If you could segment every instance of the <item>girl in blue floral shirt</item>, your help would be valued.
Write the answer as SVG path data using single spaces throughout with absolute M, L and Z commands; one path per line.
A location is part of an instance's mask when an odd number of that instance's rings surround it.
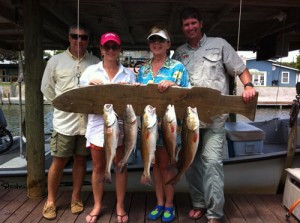
M 158 92 L 164 92 L 171 86 L 190 87 L 189 77 L 187 72 L 182 63 L 176 60 L 169 58 L 169 49 L 171 44 L 169 35 L 165 28 L 153 27 L 150 32 L 150 34 L 147 38 L 150 50 L 153 54 L 153 58 L 144 64 L 139 70 L 137 78 L 137 82 L 143 84 L 153 83 L 158 84 Z M 162 222 L 172 222 L 175 218 L 175 213 L 173 201 L 174 195 L 174 185 L 166 185 L 166 182 L 175 175 L 174 169 L 170 170 L 168 167 L 169 156 L 163 143 L 161 130 L 159 128 L 159 138 L 157 142 L 157 148 L 155 154 L 155 163 L 153 166 L 153 172 L 157 202 L 157 204 L 152 211 L 148 215 L 149 220 L 156 220 L 162 217 Z

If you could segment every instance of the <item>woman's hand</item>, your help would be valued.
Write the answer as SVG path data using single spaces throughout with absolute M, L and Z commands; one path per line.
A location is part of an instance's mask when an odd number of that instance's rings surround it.
M 103 83 L 104 82 L 100 79 L 93 79 L 89 81 L 89 85 L 102 85 Z
M 161 81 L 158 85 L 158 90 L 159 92 L 163 92 L 167 90 L 170 86 L 176 86 L 176 84 L 174 82 L 166 80 Z

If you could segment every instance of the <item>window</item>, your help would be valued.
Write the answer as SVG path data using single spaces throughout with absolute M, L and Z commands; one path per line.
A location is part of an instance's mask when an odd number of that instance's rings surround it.
M 254 69 L 250 69 L 249 71 L 252 77 L 252 81 L 255 86 L 266 86 L 266 76 L 267 72 L 266 71 L 262 71 Z
M 285 71 L 281 73 L 281 83 L 286 84 L 290 83 L 289 82 L 289 72 L 288 72 Z

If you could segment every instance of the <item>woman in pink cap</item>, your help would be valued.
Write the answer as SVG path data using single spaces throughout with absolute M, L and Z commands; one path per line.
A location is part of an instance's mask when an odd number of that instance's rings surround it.
M 100 50 L 103 61 L 102 61 L 95 65 L 89 66 L 83 73 L 80 80 L 81 86 L 106 84 L 117 83 L 135 83 L 135 76 L 133 72 L 125 67 L 120 63 L 118 61 L 119 55 L 121 51 L 121 42 L 119 36 L 115 33 L 110 32 L 102 35 L 100 41 Z M 92 185 L 94 200 L 94 206 L 91 212 L 86 217 L 86 223 L 96 223 L 101 213 L 104 185 L 105 159 L 104 136 L 104 123 L 103 116 L 98 114 L 88 114 L 88 121 L 86 133 L 87 145 L 90 149 L 92 157 L 93 170 L 92 177 Z M 124 171 L 115 173 L 115 182 L 117 201 L 116 208 L 117 218 L 117 222 L 124 223 L 128 222 L 128 216 L 124 207 L 124 201 L 126 192 L 127 176 L 127 170 L 125 166 Z M 122 133 L 123 125 L 122 120 L 119 120 L 119 128 L 120 130 L 119 141 L 114 161 L 114 165 L 118 163 L 122 158 L 124 153 L 124 149 L 122 145 L 123 141 L 123 131 Z

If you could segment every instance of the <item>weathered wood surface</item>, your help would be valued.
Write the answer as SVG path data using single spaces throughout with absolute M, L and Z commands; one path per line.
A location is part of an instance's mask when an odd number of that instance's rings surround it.
M 28 198 L 25 189 L 14 189 L 10 190 L 0 190 L 0 222 L 10 223 L 13 222 L 26 222 L 40 223 L 44 222 L 71 223 L 80 223 L 85 222 L 85 217 L 93 209 L 93 195 L 91 191 L 82 191 L 82 200 L 85 206 L 83 213 L 79 215 L 73 215 L 70 210 L 71 190 L 60 190 L 57 195 L 57 218 L 51 221 L 47 220 L 42 217 L 42 210 L 47 198 L 31 199 Z M 292 215 L 287 221 L 285 215 L 287 211 L 282 205 L 282 195 L 258 195 L 226 194 L 225 198 L 224 215 L 223 223 L 252 223 L 256 222 L 267 223 L 295 223 L 298 222 Z M 147 220 L 147 214 L 156 204 L 155 192 L 151 191 L 147 192 L 138 191 L 136 192 L 127 192 L 125 199 L 125 210 L 129 215 L 130 223 L 138 223 L 142 222 L 147 223 L 161 223 L 161 219 L 154 221 Z M 189 193 L 175 192 L 174 204 L 176 212 L 176 223 L 208 223 L 205 216 L 199 220 L 195 221 L 188 218 L 187 214 L 192 204 Z M 102 202 L 102 209 L 100 217 L 97 222 L 110 223 L 116 222 L 116 196 L 114 191 L 105 191 Z
M 188 106 L 197 107 L 199 118 L 202 122 L 209 123 L 211 117 L 220 114 L 229 113 L 233 113 L 242 115 L 253 121 L 254 121 L 258 96 L 258 92 L 256 95 L 256 99 L 246 104 L 242 101 L 242 96 L 221 95 L 220 91 L 214 89 L 198 87 L 192 87 L 191 89 L 176 87 L 170 87 L 166 92 L 162 93 L 158 92 L 156 84 L 150 84 L 146 86 L 138 85 L 140 86 L 113 84 L 109 84 L 107 85 L 101 85 L 84 87 L 77 89 L 71 90 L 57 97 L 53 102 L 53 106 L 60 110 L 70 112 L 93 114 L 102 114 L 104 104 L 113 104 L 114 109 L 119 116 L 122 116 L 126 104 L 132 104 L 133 107 L 137 115 L 141 116 L 143 114 L 145 106 L 150 105 L 156 107 L 157 116 L 162 117 L 168 104 L 173 104 L 175 107 L 177 117 L 183 118 Z
M 29 197 L 39 197 L 44 196 L 46 192 L 45 187 L 46 181 L 44 169 L 45 165 L 44 136 L 44 124 L 43 101 L 43 96 L 40 90 L 41 82 L 41 74 L 43 73 L 44 65 L 43 57 L 42 28 L 42 18 L 40 4 L 40 0 L 29 0 L 23 2 L 24 10 L 24 41 L 25 53 L 26 75 L 24 75 L 26 87 L 25 95 L 26 101 L 25 107 L 26 133 L 26 153 L 28 177 L 27 178 L 27 191 Z

